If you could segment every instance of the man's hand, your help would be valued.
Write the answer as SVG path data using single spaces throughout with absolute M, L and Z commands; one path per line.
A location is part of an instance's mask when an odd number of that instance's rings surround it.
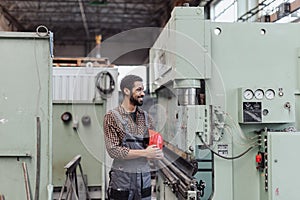
M 124 159 L 133 159 L 143 157 L 147 158 L 149 160 L 153 160 L 162 159 L 164 157 L 163 154 L 162 150 L 155 145 L 150 145 L 145 149 L 130 149 L 127 155 Z
M 162 150 L 155 145 L 152 145 L 148 146 L 145 150 L 145 157 L 148 159 L 161 159 L 163 158 L 163 154 Z

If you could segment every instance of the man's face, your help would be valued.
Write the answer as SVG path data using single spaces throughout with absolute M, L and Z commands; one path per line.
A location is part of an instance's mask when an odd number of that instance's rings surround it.
M 133 105 L 138 106 L 144 105 L 143 104 L 143 98 L 145 94 L 144 91 L 144 87 L 142 82 L 138 81 L 136 81 L 135 83 L 134 81 L 134 86 L 131 91 L 130 94 L 130 101 Z

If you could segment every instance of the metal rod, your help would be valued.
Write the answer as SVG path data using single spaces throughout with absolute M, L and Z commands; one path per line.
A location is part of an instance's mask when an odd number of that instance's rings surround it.
M 23 173 L 24 175 L 25 187 L 27 200 L 31 200 L 31 196 L 30 192 L 29 183 L 28 179 L 27 166 L 25 162 L 22 162 Z
M 61 190 L 58 200 L 61 200 L 64 192 L 64 188 L 66 187 L 68 181 L 68 177 L 67 177 L 63 186 L 61 189 Z
M 185 184 L 189 185 L 191 183 L 191 179 L 188 177 L 178 169 L 169 161 L 165 158 L 162 159 L 162 160 L 166 165 L 167 166 L 178 176 L 179 176 L 180 179 L 185 182 Z
M 83 23 L 83 24 L 86 34 L 88 40 L 90 38 L 88 25 L 87 22 L 85 13 L 84 8 L 82 1 L 83 0 L 78 0 L 80 10 Z
M 186 192 L 188 191 L 183 187 L 181 186 L 183 185 L 179 185 L 178 187 L 178 191 L 183 198 L 184 199 L 188 198 L 187 197 Z
M 78 200 L 79 200 L 79 197 L 77 183 L 77 175 L 76 174 L 72 174 L 76 176 L 75 177 L 71 183 L 71 187 L 73 188 L 73 194 L 75 195 L 75 199 Z M 73 197 L 71 194 L 70 197 Z
M 41 154 L 40 156 L 41 150 L 41 144 L 40 146 L 41 140 L 41 126 L 40 117 L 38 117 L 36 118 L 37 122 L 37 133 L 36 156 L 36 174 L 35 191 L 35 200 L 39 200 L 40 178 L 40 164 Z
M 177 148 L 177 147 L 170 143 L 166 141 L 164 141 L 164 146 L 170 151 L 174 153 L 180 157 L 181 157 L 186 160 L 189 161 L 191 160 L 191 156 L 185 152 Z
M 91 200 L 88 189 L 88 187 L 83 175 L 83 171 L 80 162 L 79 164 L 79 168 L 83 182 L 85 187 L 86 193 L 88 197 L 88 200 Z
M 163 162 L 159 160 L 158 163 L 158 165 L 161 171 L 164 175 L 169 181 L 172 184 L 178 183 L 179 179 L 172 171 L 168 169 L 168 168 Z
M 75 186 L 74 185 L 76 195 L 79 196 L 78 187 L 77 176 L 76 167 L 72 174 Z
M 70 198 L 72 195 L 73 189 L 72 185 L 73 179 L 72 174 L 68 174 L 67 177 L 68 175 L 69 182 L 69 186 L 67 188 L 66 200 L 70 200 Z M 69 195 L 70 193 L 70 197 Z

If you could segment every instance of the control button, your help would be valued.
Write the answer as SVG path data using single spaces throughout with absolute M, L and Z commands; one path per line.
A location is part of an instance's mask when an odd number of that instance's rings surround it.
M 256 163 L 261 163 L 262 161 L 262 155 L 261 154 L 257 154 L 256 157 Z

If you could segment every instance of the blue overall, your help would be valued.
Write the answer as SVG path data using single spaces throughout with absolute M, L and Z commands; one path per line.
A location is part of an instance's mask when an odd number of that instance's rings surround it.
M 108 195 L 110 200 L 151 200 L 151 182 L 150 167 L 146 158 L 137 158 L 135 159 L 127 159 L 129 160 L 121 159 L 114 159 L 110 173 L 109 172 L 110 179 L 108 191 Z M 119 113 L 116 111 L 114 111 L 115 116 L 120 120 L 123 126 L 125 131 L 125 135 L 122 141 L 122 145 L 131 149 L 145 149 L 145 138 L 149 137 L 148 134 L 148 124 L 147 115 L 145 111 L 144 113 L 146 127 L 143 135 L 139 135 L 133 134 L 129 132 L 128 123 L 127 119 L 123 120 Z

